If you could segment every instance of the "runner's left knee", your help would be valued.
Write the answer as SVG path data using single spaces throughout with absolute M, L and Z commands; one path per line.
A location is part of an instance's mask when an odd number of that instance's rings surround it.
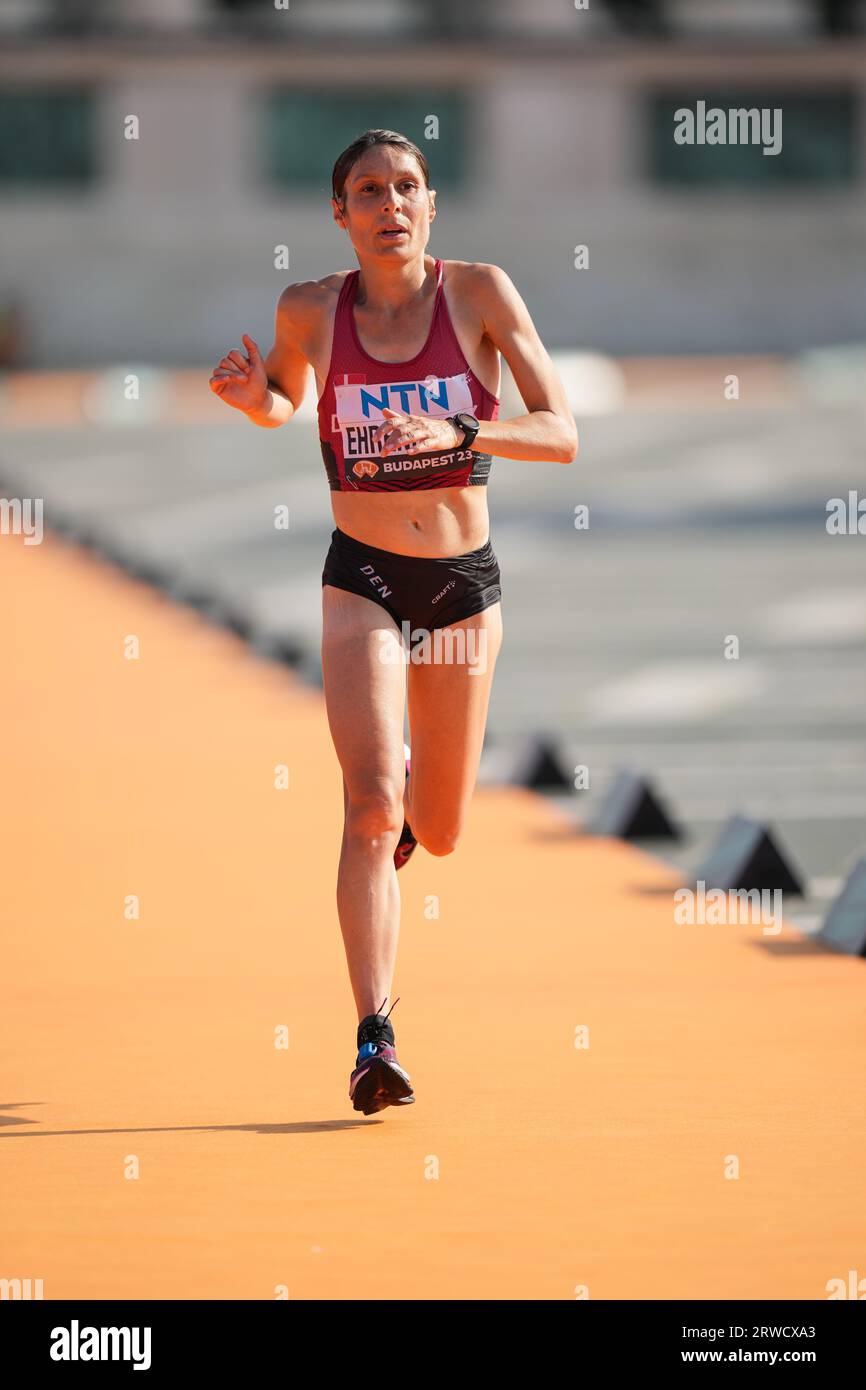
M 428 852 L 438 857 L 443 857 L 453 852 L 459 843 L 460 833 L 458 829 L 451 827 L 425 827 L 423 821 L 419 827 L 412 823 L 412 830 L 420 845 Z

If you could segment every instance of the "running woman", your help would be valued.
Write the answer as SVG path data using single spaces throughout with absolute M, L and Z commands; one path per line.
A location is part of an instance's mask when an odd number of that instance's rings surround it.
M 405 135 L 377 128 L 363 133 L 337 158 L 332 175 L 332 218 L 347 233 L 360 268 L 285 287 L 276 306 L 274 345 L 265 360 L 250 335 L 224 356 L 209 379 L 213 392 L 260 427 L 286 424 L 302 405 L 312 368 L 317 381 L 319 435 L 335 525 L 322 576 L 324 690 L 329 726 L 343 776 L 344 824 L 337 887 L 338 911 L 359 1023 L 349 1094 L 355 1109 L 367 1114 L 415 1100 L 410 1077 L 397 1061 L 393 1025 L 383 1010 L 393 985 L 401 901 L 397 874 L 417 845 L 440 857 L 456 848 L 474 791 L 493 676 L 502 638 L 500 571 L 491 543 L 486 488 L 493 458 L 572 463 L 578 450 L 577 430 L 562 385 L 515 285 L 498 265 L 435 258 L 426 250 L 437 208 L 426 157 Z M 506 358 L 527 413 L 499 420 L 500 353 Z M 412 756 L 402 739 L 407 702 Z

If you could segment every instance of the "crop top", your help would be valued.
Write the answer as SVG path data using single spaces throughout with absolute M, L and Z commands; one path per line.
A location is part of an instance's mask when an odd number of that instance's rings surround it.
M 371 435 L 384 420 L 383 407 L 406 414 L 444 417 L 463 411 L 485 420 L 496 420 L 500 402 L 478 380 L 466 360 L 455 333 L 443 291 L 443 261 L 436 258 L 437 285 L 433 315 L 427 340 L 418 355 L 405 362 L 385 362 L 368 355 L 359 342 L 353 311 L 360 271 L 347 273 L 341 288 L 334 321 L 331 361 L 318 406 L 319 438 L 330 490 L 384 491 L 486 485 L 492 461 L 491 455 L 460 447 L 441 452 L 402 452 L 381 457 Z

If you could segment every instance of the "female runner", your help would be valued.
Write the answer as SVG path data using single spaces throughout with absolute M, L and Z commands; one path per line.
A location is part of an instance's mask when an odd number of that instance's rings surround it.
M 335 525 L 322 576 L 323 612 L 322 666 L 328 722 L 343 776 L 344 822 L 336 900 L 358 1018 L 356 1066 L 350 1077 L 350 1100 L 364 1114 L 415 1101 L 409 1075 L 397 1062 L 393 1026 L 382 1010 L 391 992 L 399 930 L 400 896 L 396 874 L 418 844 L 439 857 L 456 849 L 475 785 L 494 670 L 502 638 L 500 571 L 490 540 L 486 488 L 492 457 L 570 463 L 578 451 L 577 430 L 564 390 L 521 297 L 505 272 L 496 265 L 437 259 L 426 251 L 436 208 L 426 157 L 405 135 L 369 129 L 340 154 L 332 171 L 332 217 L 347 233 L 360 268 L 285 287 L 276 306 L 274 345 L 265 361 L 249 335 L 222 359 L 209 380 L 213 392 L 258 425 L 271 429 L 289 421 L 302 404 L 311 367 L 317 379 L 319 435 Z M 498 420 L 500 351 L 510 368 L 528 413 Z M 402 742 L 407 696 L 411 751 Z

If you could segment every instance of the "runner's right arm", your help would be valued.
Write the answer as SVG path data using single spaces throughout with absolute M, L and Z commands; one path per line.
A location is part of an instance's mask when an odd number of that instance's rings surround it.
M 248 334 L 242 335 L 247 352 L 232 350 L 222 359 L 210 380 L 211 389 L 226 403 L 243 412 L 253 423 L 266 428 L 275 428 L 288 422 L 300 407 L 305 395 L 311 366 L 299 347 L 304 327 L 299 310 L 303 298 L 297 293 L 301 286 L 289 286 L 281 294 L 275 314 L 275 342 L 267 358 L 263 361 L 257 344 Z

